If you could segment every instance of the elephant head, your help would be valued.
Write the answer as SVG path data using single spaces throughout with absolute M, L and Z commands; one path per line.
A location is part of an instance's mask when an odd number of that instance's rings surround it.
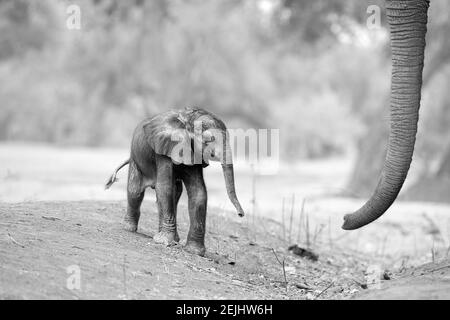
M 412 159 L 416 136 L 421 94 L 423 64 L 424 60 L 425 38 L 427 27 L 427 13 L 429 5 L 429 0 L 386 0 L 387 17 L 390 28 L 390 39 L 392 54 L 392 69 L 390 115 L 390 132 L 386 158 L 377 187 L 370 199 L 357 211 L 344 217 L 343 229 L 350 230 L 359 228 L 379 218 L 391 205 L 397 197 L 406 178 Z
M 234 179 L 234 172 L 232 158 L 232 153 L 226 126 L 218 117 L 207 111 L 197 108 L 186 108 L 179 111 L 171 111 L 160 115 L 153 118 L 151 122 L 146 126 L 145 130 L 149 130 L 149 136 L 152 136 L 151 146 L 156 153 L 170 157 L 175 164 L 186 165 L 201 165 L 204 167 L 208 166 L 209 161 L 217 161 L 221 162 L 223 172 L 228 196 L 236 209 L 239 216 L 245 216 L 236 194 Z

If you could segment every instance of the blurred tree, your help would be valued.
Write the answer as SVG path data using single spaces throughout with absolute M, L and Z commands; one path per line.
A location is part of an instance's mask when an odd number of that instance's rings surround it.
M 385 30 L 369 31 L 366 26 L 368 5 L 380 5 L 381 21 L 384 27 L 383 0 L 297 0 L 217 0 L 213 1 L 187 0 L 124 1 L 116 0 L 77 0 L 82 12 L 81 30 L 71 32 L 66 26 L 68 0 L 0 0 L 0 139 L 43 141 L 62 144 L 97 145 L 127 145 L 134 125 L 143 118 L 173 107 L 198 106 L 207 108 L 223 117 L 230 127 L 280 128 L 281 154 L 284 160 L 295 161 L 303 157 L 323 157 L 347 152 L 356 144 L 359 155 L 349 187 L 360 194 L 372 191 L 382 162 L 386 143 L 387 114 L 389 83 L 389 49 Z M 434 0 L 431 7 L 425 74 L 424 105 L 421 112 L 421 122 L 416 157 L 434 169 L 427 174 L 441 174 L 447 168 L 442 145 L 448 140 L 449 116 L 448 99 L 445 94 L 448 87 L 448 1 Z
M 40 1 L 32 2 L 25 0 L 2 0 L 0 3 L 0 61 L 11 58 L 19 58 L 26 54 L 29 50 L 40 50 L 55 38 L 55 16 L 54 7 L 46 1 Z
M 292 45 L 294 50 L 313 44 L 318 45 L 319 49 L 329 48 L 331 43 L 339 40 L 339 35 L 346 34 L 350 36 L 356 36 L 355 25 L 361 26 L 366 24 L 367 16 L 367 8 L 371 5 L 375 5 L 383 8 L 384 0 L 350 0 L 346 1 L 334 0 L 317 0 L 313 1 L 303 0 L 280 0 L 273 15 L 273 22 L 277 26 L 279 39 L 287 44 Z M 386 22 L 382 20 L 383 26 Z M 317 47 L 311 47 L 317 50 Z

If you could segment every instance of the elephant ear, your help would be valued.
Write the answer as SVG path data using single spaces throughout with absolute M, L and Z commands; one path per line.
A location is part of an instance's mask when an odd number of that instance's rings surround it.
M 152 149 L 158 154 L 170 157 L 175 164 L 194 165 L 192 142 L 193 135 L 187 128 L 186 120 L 181 117 L 179 113 L 173 112 L 169 112 L 152 118 L 145 126 L 146 135 L 151 138 L 149 142 Z

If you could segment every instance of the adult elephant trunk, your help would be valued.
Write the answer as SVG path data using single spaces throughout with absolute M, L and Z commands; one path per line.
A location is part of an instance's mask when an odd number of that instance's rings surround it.
M 343 229 L 350 230 L 359 228 L 379 218 L 392 204 L 400 191 L 405 180 L 411 163 L 414 149 L 421 95 L 422 77 L 427 19 L 427 13 L 429 5 L 429 0 L 387 0 L 386 5 L 388 22 L 390 26 L 390 40 L 392 52 L 392 69 L 390 115 L 390 132 L 387 153 L 379 182 L 374 193 L 364 206 L 357 211 L 344 217 Z

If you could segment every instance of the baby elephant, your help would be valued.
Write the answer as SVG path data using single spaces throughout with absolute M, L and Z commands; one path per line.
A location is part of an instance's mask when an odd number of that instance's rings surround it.
M 120 165 L 112 175 L 106 185 L 107 190 L 116 180 L 117 172 L 124 166 L 129 164 L 127 195 L 128 204 L 126 215 L 124 219 L 126 230 L 136 232 L 140 215 L 140 207 L 144 197 L 145 189 L 149 186 L 155 190 L 159 215 L 159 231 L 154 237 L 154 242 L 169 245 L 179 242 L 176 219 L 178 202 L 183 190 L 183 183 L 187 191 L 190 226 L 185 249 L 202 257 L 205 253 L 204 241 L 207 205 L 207 193 L 203 176 L 203 168 L 208 167 L 209 160 L 221 162 L 228 196 L 235 207 L 239 216 L 243 217 L 244 213 L 236 195 L 231 150 L 226 128 L 223 122 L 214 115 L 202 109 L 194 108 L 187 108 L 182 110 L 170 111 L 157 115 L 138 124 L 132 137 L 130 158 Z

